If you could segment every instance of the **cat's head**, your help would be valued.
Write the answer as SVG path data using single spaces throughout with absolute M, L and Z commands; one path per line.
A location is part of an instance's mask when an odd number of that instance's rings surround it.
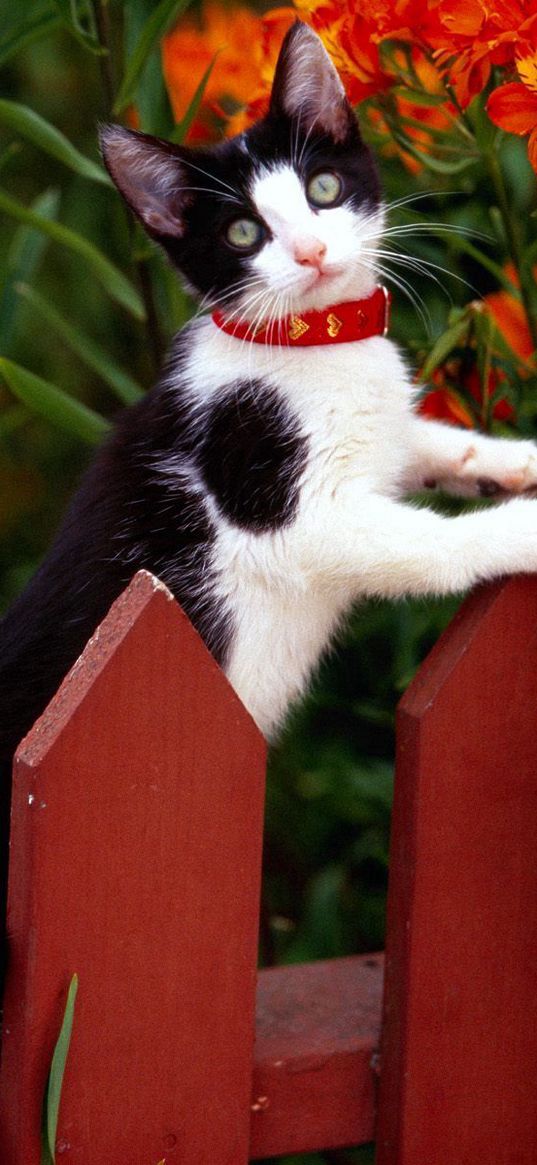
M 211 149 L 194 150 L 116 126 L 104 127 L 101 140 L 105 163 L 124 199 L 198 295 L 234 318 L 260 321 L 368 295 L 377 281 L 374 252 L 382 229 L 383 215 L 375 163 L 361 137 L 355 117 L 337 73 L 316 33 L 298 21 L 284 38 L 278 61 L 268 114 L 242 134 Z

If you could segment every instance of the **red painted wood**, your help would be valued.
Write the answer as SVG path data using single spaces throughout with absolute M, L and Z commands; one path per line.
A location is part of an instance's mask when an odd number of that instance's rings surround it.
M 537 579 L 520 577 L 481 590 L 470 598 L 438 644 L 401 703 L 386 955 L 386 982 L 377 1157 L 378 1165 L 532 1165 L 537 1161 L 537 1110 L 535 1081 L 537 1069 Z
M 244 1165 L 248 1152 L 259 880 L 265 743 L 170 593 L 142 572 L 115 604 L 48 709 L 18 750 L 15 773 L 8 925 L 11 938 L 11 962 L 6 992 L 1 1083 L 0 1161 L 5 1165 L 39 1165 L 40 1101 L 71 975 L 79 973 L 79 992 L 59 1122 L 58 1160 L 75 1165 L 174 1165 Z
M 259 1158 L 286 1153 L 364 1143 L 373 1138 L 376 1076 L 373 1063 L 379 1040 L 383 958 L 376 954 L 265 970 L 260 973 L 257 997 L 257 1023 L 252 1102 L 251 1157 Z

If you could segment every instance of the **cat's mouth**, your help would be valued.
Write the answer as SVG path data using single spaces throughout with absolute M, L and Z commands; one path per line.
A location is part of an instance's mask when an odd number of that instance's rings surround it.
M 323 268 L 313 268 L 309 274 L 307 289 L 321 286 L 338 277 L 342 274 L 342 268 L 331 266 Z

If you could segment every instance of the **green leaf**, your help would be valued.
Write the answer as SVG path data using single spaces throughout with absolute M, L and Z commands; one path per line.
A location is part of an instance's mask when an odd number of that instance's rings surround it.
M 461 251 L 467 254 L 493 275 L 497 282 L 515 298 L 520 299 L 520 290 L 511 280 L 503 268 L 462 235 L 452 233 L 449 237 L 449 246 L 458 251 Z
M 110 430 L 109 422 L 93 410 L 70 396 L 61 389 L 10 360 L 0 356 L 0 373 L 13 395 L 33 411 L 43 417 L 52 424 L 80 438 L 90 444 L 98 444 Z
M 185 139 L 201 105 L 206 88 L 211 74 L 220 51 L 219 49 L 214 55 L 209 65 L 205 71 L 196 89 L 192 99 L 183 117 L 176 127 L 171 136 L 171 140 L 179 144 L 181 144 Z
M 137 84 L 152 51 L 167 31 L 171 23 L 185 12 L 192 0 L 161 0 L 145 23 L 139 38 L 130 57 L 123 81 L 114 106 L 114 114 L 120 114 L 133 98 Z
M 60 18 L 50 11 L 44 13 L 34 20 L 26 22 L 20 26 L 0 44 L 0 67 L 4 66 L 12 57 L 35 41 L 39 40 L 55 31 L 61 24 Z
M 55 1046 L 45 1092 L 44 1105 L 42 1160 L 42 1165 L 54 1165 L 58 1115 L 65 1069 L 73 1025 L 75 1004 L 78 987 L 78 977 L 75 973 L 71 979 L 61 1029 Z
M 398 85 L 391 88 L 391 93 L 396 96 L 403 98 L 413 104 L 427 107 L 440 106 L 446 104 L 446 98 L 445 94 L 433 94 L 429 93 L 424 90 L 415 89 L 404 85 Z M 429 126 L 422 125 L 422 128 L 429 130 Z
M 145 311 L 140 297 L 126 277 L 88 240 L 66 226 L 46 219 L 34 211 L 23 206 L 10 197 L 5 191 L 0 191 L 0 209 L 21 221 L 42 231 L 54 240 L 69 248 L 86 260 L 108 294 L 140 320 L 145 319 Z
M 427 381 L 436 368 L 441 365 L 453 349 L 466 342 L 470 324 L 469 318 L 465 313 L 438 338 L 427 358 L 420 372 L 420 380 Z
M 82 46 L 96 55 L 107 55 L 107 49 L 101 46 L 97 38 L 93 11 L 90 4 L 86 4 L 86 13 L 89 19 L 89 31 L 83 27 L 79 14 L 77 0 L 54 0 L 54 3 L 63 24 Z
M 16 231 L 7 253 L 6 276 L 0 299 L 0 339 L 3 351 L 8 350 L 14 333 L 18 300 L 14 285 L 18 282 L 30 280 L 38 266 L 47 243 L 46 236 L 41 232 L 27 225 L 22 225 Z M 31 208 L 45 219 L 56 219 L 59 207 L 59 193 L 55 190 L 49 190 L 38 196 Z
M 69 321 L 64 318 L 49 301 L 33 288 L 20 282 L 16 287 L 17 292 L 21 295 L 64 341 L 79 358 L 99 375 L 110 387 L 121 401 L 127 404 L 135 402 L 143 396 L 143 390 L 108 354 L 104 349 L 89 337 L 81 332 Z
M 491 312 L 481 310 L 481 305 L 477 303 L 472 313 L 473 317 L 474 329 L 478 342 L 483 345 L 490 345 L 496 354 L 518 369 L 525 368 L 529 371 L 533 370 L 533 364 L 514 351 L 503 334 Z M 505 392 L 501 391 L 504 396 Z
M 451 161 L 443 160 L 419 149 L 406 138 L 402 135 L 398 134 L 396 137 L 399 143 L 404 150 L 433 172 L 442 175 L 452 175 L 461 172 L 473 165 L 478 161 L 477 155 L 473 156 L 460 157 Z
M 30 108 L 17 102 L 0 99 L 0 124 L 20 134 L 28 140 L 85 178 L 104 184 L 113 185 L 104 168 L 81 154 L 62 133 Z

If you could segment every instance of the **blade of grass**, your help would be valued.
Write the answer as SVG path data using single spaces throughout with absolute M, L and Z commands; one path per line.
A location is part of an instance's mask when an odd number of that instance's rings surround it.
M 5 38 L 0 45 L 0 67 L 4 66 L 10 59 L 23 49 L 28 47 L 32 43 L 49 35 L 61 25 L 61 19 L 52 12 L 45 12 L 35 20 L 25 23 L 13 33 Z
M 462 235 L 453 233 L 449 235 L 448 245 L 456 251 L 461 251 L 468 255 L 493 275 L 499 284 L 515 298 L 521 300 L 520 290 L 512 281 L 505 270 L 497 263 Z
M 219 49 L 214 55 L 209 65 L 205 71 L 196 89 L 192 99 L 183 117 L 171 135 L 171 140 L 179 144 L 184 141 L 201 105 L 205 91 L 208 82 L 220 51 Z
M 138 40 L 130 57 L 120 90 L 117 96 L 114 108 L 115 115 L 119 115 L 132 100 L 139 80 L 149 56 L 154 48 L 167 31 L 171 23 L 185 12 L 192 0 L 161 0 L 145 23 Z
M 57 1127 L 60 1101 L 65 1069 L 72 1031 L 76 998 L 78 987 L 78 977 L 75 973 L 71 979 L 61 1029 L 55 1046 L 48 1078 L 44 1102 L 43 1125 L 42 1165 L 54 1165 Z
M 20 103 L 0 98 L 0 124 L 17 133 L 85 178 L 107 185 L 113 185 L 104 168 L 82 154 L 76 149 L 65 135 L 30 108 Z
M 15 290 L 21 295 L 64 341 L 78 357 L 104 380 L 123 403 L 130 404 L 141 398 L 143 390 L 108 354 L 103 348 L 61 315 L 53 305 L 32 287 L 24 283 L 18 283 Z
M 75 38 L 81 45 L 95 55 L 102 55 L 107 51 L 102 48 L 97 39 L 95 34 L 94 27 L 88 33 L 83 27 L 80 21 L 76 4 L 73 0 L 54 0 L 55 7 L 59 14 L 63 25 Z
M 21 205 L 4 191 L 0 191 L 0 209 L 22 222 L 41 230 L 55 241 L 67 247 L 84 258 L 92 268 L 96 277 L 110 296 L 124 307 L 139 320 L 143 320 L 145 316 L 144 307 L 138 294 L 132 285 L 120 271 L 88 240 L 71 229 L 61 224 L 47 220 L 36 212 Z
M 31 280 L 39 264 L 47 243 L 47 238 L 43 233 L 27 225 L 22 225 L 16 231 L 7 252 L 4 283 L 0 297 L 0 341 L 4 354 L 8 351 L 14 335 L 18 302 L 15 285 L 18 281 L 27 282 Z M 46 219 L 55 219 L 59 208 L 60 200 L 58 191 L 51 189 L 38 196 L 31 209 Z
M 420 372 L 420 381 L 427 381 L 438 366 L 442 364 L 451 351 L 465 342 L 467 338 L 470 325 L 469 317 L 464 315 L 440 335 L 426 359 Z
M 98 413 L 70 396 L 61 389 L 5 357 L 0 357 L 0 373 L 13 395 L 30 409 L 52 424 L 80 438 L 90 444 L 98 444 L 106 435 L 110 428 L 109 422 Z

